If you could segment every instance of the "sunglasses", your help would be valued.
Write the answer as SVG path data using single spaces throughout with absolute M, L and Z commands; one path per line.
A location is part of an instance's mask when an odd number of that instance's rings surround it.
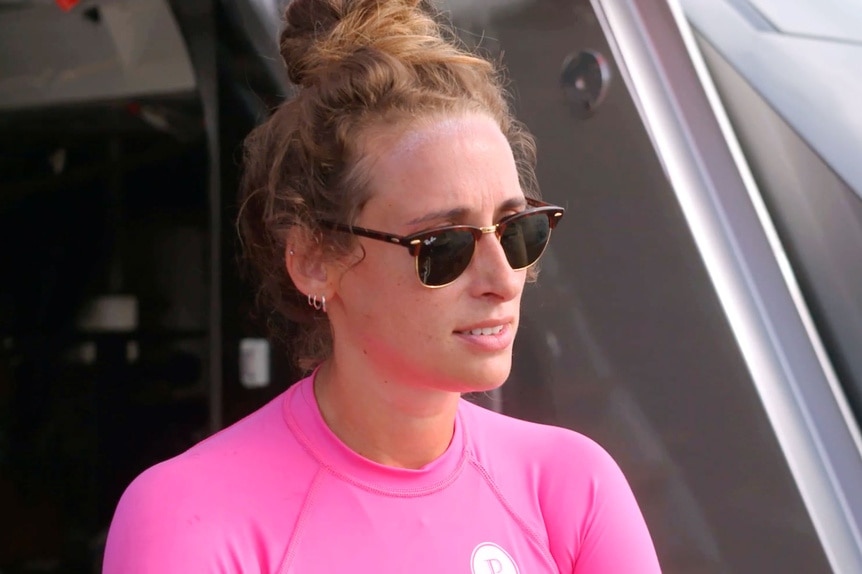
M 494 233 L 500 242 L 508 262 L 513 270 L 523 270 L 536 263 L 547 247 L 551 233 L 565 212 L 564 208 L 527 198 L 528 209 L 504 218 L 494 225 L 486 227 L 459 225 L 448 226 L 422 231 L 406 236 L 401 236 L 333 222 L 321 221 L 321 225 L 333 230 L 399 245 L 407 248 L 415 259 L 416 270 L 420 282 L 427 287 L 436 288 L 447 286 L 456 280 L 468 267 L 475 251 L 476 244 L 484 234 Z

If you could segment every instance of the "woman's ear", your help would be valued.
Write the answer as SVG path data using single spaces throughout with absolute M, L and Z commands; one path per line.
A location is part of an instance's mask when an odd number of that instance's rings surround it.
M 333 299 L 342 266 L 328 257 L 321 247 L 320 240 L 304 230 L 294 228 L 289 231 L 284 251 L 284 262 L 288 274 L 296 287 L 301 293 L 315 297 L 325 297 L 329 302 Z
M 324 296 L 330 300 L 334 294 L 335 279 L 334 274 L 334 267 L 331 262 L 327 261 L 318 241 L 309 234 L 296 229 L 289 231 L 284 253 L 286 269 L 293 283 L 301 293 L 313 296 Z

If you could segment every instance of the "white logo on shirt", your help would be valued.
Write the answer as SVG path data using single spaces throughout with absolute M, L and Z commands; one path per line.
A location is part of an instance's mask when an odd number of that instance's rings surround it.
M 472 574 L 519 574 L 518 568 L 509 554 L 503 548 L 493 543 L 487 542 L 478 545 L 473 551 L 471 559 L 471 566 Z

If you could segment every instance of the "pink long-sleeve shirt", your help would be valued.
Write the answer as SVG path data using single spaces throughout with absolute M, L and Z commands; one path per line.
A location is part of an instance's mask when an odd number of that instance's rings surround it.
M 630 488 L 614 460 L 594 442 L 576 432 L 512 419 L 461 400 L 451 445 L 441 457 L 419 470 L 392 468 L 373 463 L 350 450 L 327 428 L 314 399 L 311 378 L 304 379 L 255 413 L 178 456 L 144 472 L 127 489 L 118 506 L 108 535 L 103 574 L 279 573 L 284 574 L 529 574 L 552 573 L 603 574 L 652 574 L 660 571 L 652 541 Z

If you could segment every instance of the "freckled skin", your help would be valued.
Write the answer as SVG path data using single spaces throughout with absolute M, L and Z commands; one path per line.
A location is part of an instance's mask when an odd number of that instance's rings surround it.
M 366 257 L 342 275 L 332 302 L 328 304 L 335 342 L 335 362 L 341 372 L 374 380 L 385 380 L 422 388 L 461 392 L 493 389 L 504 382 L 511 368 L 511 345 L 497 353 L 479 353 L 464 343 L 455 331 L 489 319 L 506 318 L 514 331 L 517 327 L 520 299 L 527 273 L 510 269 L 498 241 L 490 234 L 481 239 L 469 268 L 453 284 L 441 289 L 429 289 L 418 282 L 414 261 L 405 248 L 359 237 Z M 369 153 L 374 155 L 371 183 L 372 196 L 359 217 L 356 225 L 403 235 L 438 226 L 459 223 L 488 227 L 513 210 L 501 211 L 503 203 L 524 197 L 509 144 L 494 122 L 482 115 L 468 115 L 428 122 L 400 132 L 398 137 L 376 137 Z M 440 219 L 408 225 L 412 219 L 455 208 L 464 208 L 464 220 L 455 221 Z

